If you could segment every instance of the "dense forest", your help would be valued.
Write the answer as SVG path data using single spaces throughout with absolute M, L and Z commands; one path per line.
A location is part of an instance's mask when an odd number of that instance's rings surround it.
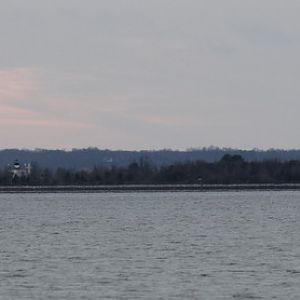
M 217 184 L 284 183 L 300 183 L 300 161 L 293 160 L 289 161 L 270 160 L 260 161 L 248 161 L 239 155 L 232 155 L 226 154 L 220 160 L 216 162 L 194 161 L 180 162 L 165 166 L 157 166 L 151 162 L 148 158 L 141 158 L 138 162 L 134 162 L 126 167 L 95 167 L 89 170 L 78 170 L 74 169 L 58 168 L 54 171 L 47 168 L 41 168 L 37 164 L 33 164 L 30 176 L 18 177 L 12 178 L 11 170 L 7 167 L 0 170 L 0 185 L 106 185 L 141 184 Z

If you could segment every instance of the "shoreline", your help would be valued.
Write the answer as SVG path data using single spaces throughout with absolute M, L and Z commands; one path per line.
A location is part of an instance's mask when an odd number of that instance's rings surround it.
M 72 193 L 106 193 L 113 192 L 117 193 L 126 192 L 196 192 L 233 191 L 250 191 L 254 190 L 259 191 L 295 191 L 300 190 L 300 184 L 231 184 L 227 185 L 219 184 L 221 185 L 209 184 L 198 185 L 190 184 L 184 184 L 182 185 L 119 185 L 85 186 L 0 186 L 0 193 Z

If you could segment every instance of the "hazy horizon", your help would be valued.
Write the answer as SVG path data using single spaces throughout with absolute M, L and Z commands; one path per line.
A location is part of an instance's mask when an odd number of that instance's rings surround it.
M 217 0 L 208 1 L 198 0 L 153 0 L 149 1 L 127 0 L 118 1 L 98 0 L 53 0 L 49 1 L 29 0 L 25 1 L 11 0 L 2 3 L 0 13 L 0 30 L 2 39 L 0 53 L 0 125 L 1 149 L 14 148 L 70 149 L 75 148 L 97 147 L 103 149 L 184 149 L 213 145 L 241 149 L 300 149 L 298 134 L 300 130 L 300 121 L 298 117 L 300 89 L 297 80 L 300 74 L 298 55 L 300 48 L 300 21 L 298 15 L 300 5 L 299 1 Z
M 93 146 L 87 146 L 89 147 L 84 147 L 62 148 L 37 148 L 39 147 L 34 148 L 26 147 L 4 148 L 0 148 L 0 151 L 12 150 L 25 151 L 67 151 L 67 152 L 79 150 L 92 150 L 94 149 L 102 151 L 119 151 L 140 152 L 147 151 L 151 152 L 152 151 L 156 152 L 163 151 L 172 151 L 176 152 L 177 151 L 181 152 L 198 151 L 205 151 L 203 150 L 211 151 L 216 150 L 227 151 L 225 150 L 232 151 L 243 151 L 247 152 L 252 151 L 260 152 L 277 151 L 300 151 L 300 148 L 264 148 L 266 149 L 260 148 L 240 148 L 226 147 L 210 146 L 182 148 L 153 148 L 149 149 L 145 148 L 137 148 L 133 149 L 121 148 L 104 148 Z

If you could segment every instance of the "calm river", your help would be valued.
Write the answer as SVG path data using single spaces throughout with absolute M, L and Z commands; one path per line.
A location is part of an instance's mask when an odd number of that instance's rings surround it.
M 261 299 L 300 300 L 300 192 L 251 192 L 170 193 L 30 194 L 0 194 L 0 300 L 66 299 L 177 299 Z

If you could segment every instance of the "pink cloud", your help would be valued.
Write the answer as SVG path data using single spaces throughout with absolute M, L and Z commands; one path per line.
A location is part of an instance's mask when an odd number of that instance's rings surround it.
M 25 109 L 12 106 L 4 105 L 0 105 L 0 126 L 37 126 L 54 127 L 58 127 L 62 129 L 67 127 L 76 128 L 84 128 L 89 127 L 89 125 L 81 122 L 61 120 L 56 118 L 44 118 L 41 114 L 30 111 Z
M 32 68 L 18 68 L 14 69 L 8 69 L 0 70 L 0 125 L 9 127 L 16 126 L 34 126 L 59 128 L 63 130 L 66 128 L 84 128 L 89 127 L 89 125 L 79 121 L 67 120 L 62 116 L 54 116 L 47 112 L 51 109 L 59 111 L 64 111 L 71 102 L 57 97 L 49 97 L 45 91 L 43 91 L 43 85 L 39 77 L 39 70 Z M 42 105 L 44 110 L 37 110 L 36 108 Z M 27 105 L 31 109 L 26 109 Z
M 22 99 L 27 97 L 31 95 L 38 90 L 39 86 L 39 82 L 37 74 L 37 70 L 30 68 L 17 68 L 15 69 L 6 69 L 0 70 L 0 101 L 8 101 L 14 99 Z
M 155 125 L 170 126 L 186 126 L 193 125 L 194 122 L 188 118 L 176 116 L 142 116 L 141 119 L 144 123 Z
M 87 124 L 78 122 L 66 121 L 59 120 L 55 119 L 52 120 L 48 119 L 26 119 L 12 118 L 9 118 L 5 119 L 1 119 L 0 121 L 0 125 L 9 126 L 7 125 L 16 126 L 37 126 L 52 127 L 59 128 L 62 130 L 66 128 L 72 128 L 76 129 L 81 128 L 86 128 L 91 127 Z

